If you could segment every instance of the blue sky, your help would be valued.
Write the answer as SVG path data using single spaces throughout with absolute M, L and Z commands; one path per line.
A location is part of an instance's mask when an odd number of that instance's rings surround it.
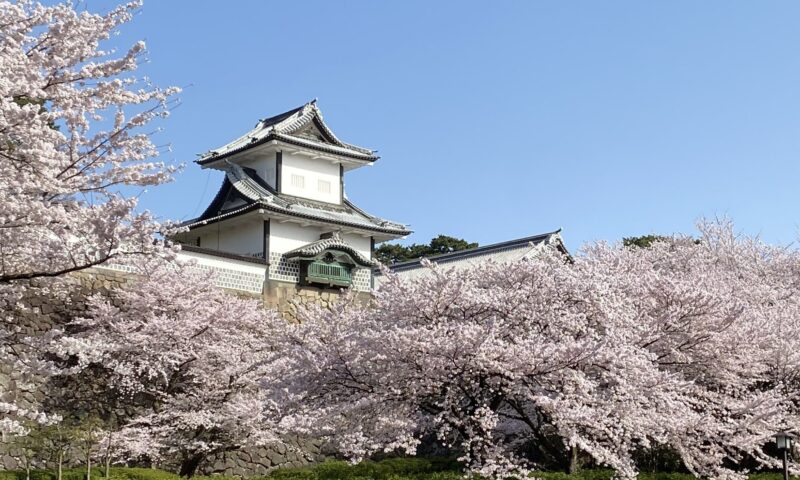
M 312 1 L 146 1 L 142 10 L 119 38 L 122 43 L 144 38 L 149 48 L 149 62 L 140 70 L 160 86 L 184 86 L 180 104 L 155 140 L 173 145 L 163 159 L 188 164 L 173 184 L 153 188 L 142 196 L 141 205 L 166 219 L 187 219 L 199 214 L 216 192 L 222 177 L 193 165 L 195 154 L 217 147 L 247 131 L 260 118 L 280 113 L 316 97 L 329 125 L 343 140 L 377 149 L 382 157 L 375 165 L 347 174 L 347 196 L 373 214 L 410 224 L 415 233 L 406 242 L 426 242 L 439 232 L 486 244 L 562 228 L 568 247 L 574 250 L 585 242 L 651 233 L 693 232 L 698 218 L 726 215 L 743 231 L 776 243 L 794 242 L 800 223 L 800 168 L 800 2 L 484 1 Z M 88 1 L 89 10 L 107 10 L 112 3 Z

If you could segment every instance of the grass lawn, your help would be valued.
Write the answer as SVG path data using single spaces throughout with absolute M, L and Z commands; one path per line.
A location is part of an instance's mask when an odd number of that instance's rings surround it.
M 301 468 L 282 468 L 272 472 L 263 480 L 455 480 L 463 477 L 459 464 L 451 459 L 396 458 L 376 462 L 367 461 L 354 465 L 340 461 L 330 461 L 317 465 Z M 111 480 L 182 480 L 176 474 L 156 469 L 140 468 L 111 468 Z M 546 480 L 610 480 L 613 476 L 613 471 L 599 469 L 581 470 L 576 476 L 558 472 L 537 472 L 532 476 Z M 643 473 L 638 478 L 644 480 L 690 480 L 694 478 L 690 475 L 678 473 Z M 83 480 L 85 476 L 85 469 L 64 469 L 63 480 Z M 25 471 L 0 471 L 0 480 L 25 480 Z M 55 480 L 54 472 L 47 470 L 33 470 L 31 474 L 31 480 Z M 758 473 L 750 476 L 750 480 L 782 480 L 782 475 L 778 473 Z M 234 480 L 234 477 L 212 476 L 210 477 L 194 477 L 194 480 Z M 102 480 L 103 468 L 93 468 L 92 480 Z

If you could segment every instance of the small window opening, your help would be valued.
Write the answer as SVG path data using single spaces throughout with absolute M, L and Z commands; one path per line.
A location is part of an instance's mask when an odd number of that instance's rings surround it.
M 305 180 L 304 176 L 295 174 L 291 174 L 291 185 L 294 187 L 301 188 L 305 188 Z
M 326 180 L 318 180 L 318 192 L 327 194 L 331 193 L 331 182 Z

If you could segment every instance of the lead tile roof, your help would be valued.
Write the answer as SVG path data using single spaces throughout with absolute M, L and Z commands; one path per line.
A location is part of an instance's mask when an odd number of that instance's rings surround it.
M 221 160 L 272 140 L 277 140 L 321 151 L 344 156 L 371 163 L 379 158 L 373 150 L 344 142 L 339 139 L 325 123 L 322 114 L 314 100 L 302 106 L 272 117 L 260 120 L 253 129 L 238 138 L 227 144 L 203 154 L 196 161 L 199 165 L 204 165 Z M 316 126 L 324 138 L 319 141 L 299 135 L 310 125 Z
M 280 194 L 262 180 L 254 171 L 227 161 L 223 169 L 226 175 L 220 190 L 204 213 L 199 217 L 182 223 L 181 226 L 191 228 L 214 222 L 261 208 L 273 212 L 310 220 L 385 233 L 400 236 L 408 235 L 412 232 L 404 225 L 369 215 L 345 198 L 341 206 L 332 204 Z M 220 210 L 232 189 L 245 201 L 245 205 L 226 211 Z

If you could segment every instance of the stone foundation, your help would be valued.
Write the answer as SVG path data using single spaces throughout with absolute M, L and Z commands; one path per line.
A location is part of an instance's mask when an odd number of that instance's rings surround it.
M 297 309 L 310 304 L 317 304 L 326 309 L 331 307 L 345 295 L 344 290 L 333 288 L 321 288 L 309 286 L 302 286 L 294 283 L 271 280 L 267 280 L 264 287 L 263 300 L 265 307 L 277 310 L 281 315 L 289 321 L 297 321 Z M 367 302 L 372 297 L 366 292 L 358 292 L 357 297 L 360 301 Z
M 299 467 L 323 461 L 325 457 L 321 452 L 321 442 L 317 440 L 300 439 L 296 437 L 286 440 L 286 445 L 280 444 L 269 446 L 254 447 L 218 454 L 206 460 L 199 468 L 199 472 L 204 475 L 219 475 L 244 477 L 249 476 L 262 476 L 279 467 Z
M 19 310 L 17 317 L 23 319 L 22 335 L 41 334 L 82 314 L 86 309 L 86 298 L 95 293 L 105 294 L 135 279 L 132 274 L 103 268 L 87 270 L 73 276 L 73 283 L 62 292 L 43 296 L 38 288 L 36 294 L 22 300 L 23 309 Z M 231 476 L 247 476 L 264 475 L 277 467 L 296 467 L 319 462 L 324 459 L 321 441 L 294 437 L 284 445 L 254 447 L 219 454 L 204 461 L 198 470 L 204 474 L 221 474 Z M 343 295 L 343 290 L 319 288 L 272 280 L 267 280 L 261 295 L 231 290 L 230 294 L 261 299 L 265 307 L 275 309 L 288 321 L 297 321 L 297 309 L 310 304 L 317 304 L 325 308 L 333 306 Z M 33 405 L 45 402 L 48 395 L 57 395 L 57 388 L 78 388 L 69 385 L 51 386 L 53 390 L 46 394 L 35 389 L 15 388 L 25 382 L 9 365 L 0 365 L 0 400 L 12 400 Z M 23 468 L 24 462 L 20 451 L 4 441 L 0 441 L 0 469 L 16 470 Z M 114 419 L 129 416 L 134 412 L 114 408 L 112 399 L 100 402 L 109 410 L 102 412 L 103 416 Z M 98 399 L 91 390 L 91 385 L 83 385 L 87 390 L 84 395 L 73 395 L 79 398 L 84 397 L 96 403 Z M 78 402 L 74 408 L 78 412 L 88 410 L 91 405 Z M 358 293 L 358 299 L 367 302 L 371 296 L 367 293 Z M 77 454 L 65 464 L 80 465 Z M 12 305 L 0 305 L 3 310 L 9 311 L 16 308 Z M 37 468 L 48 467 L 40 462 L 35 462 Z M 168 462 L 160 467 L 172 469 Z M 11 399 L 12 392 L 18 392 L 18 396 Z M 41 286 L 34 281 L 32 286 Z
M 21 325 L 19 338 L 44 334 L 57 325 L 62 325 L 86 311 L 86 300 L 92 294 L 97 293 L 104 294 L 130 281 L 132 277 L 127 274 L 104 269 L 89 269 L 81 273 L 72 275 L 69 282 L 59 284 L 57 288 L 48 288 L 48 280 L 30 280 L 31 293 L 23 296 L 17 304 L 0 306 L 3 312 L 11 313 Z M 58 391 L 40 391 L 40 383 L 34 378 L 24 378 L 10 365 L 0 364 L 0 400 L 12 402 L 23 407 L 45 404 L 48 397 L 58 397 Z M 2 439 L 0 443 L 0 469 L 23 469 L 24 457 L 19 449 Z M 28 348 L 23 342 L 14 346 L 23 356 Z M 45 467 L 41 462 L 34 462 L 35 467 Z

